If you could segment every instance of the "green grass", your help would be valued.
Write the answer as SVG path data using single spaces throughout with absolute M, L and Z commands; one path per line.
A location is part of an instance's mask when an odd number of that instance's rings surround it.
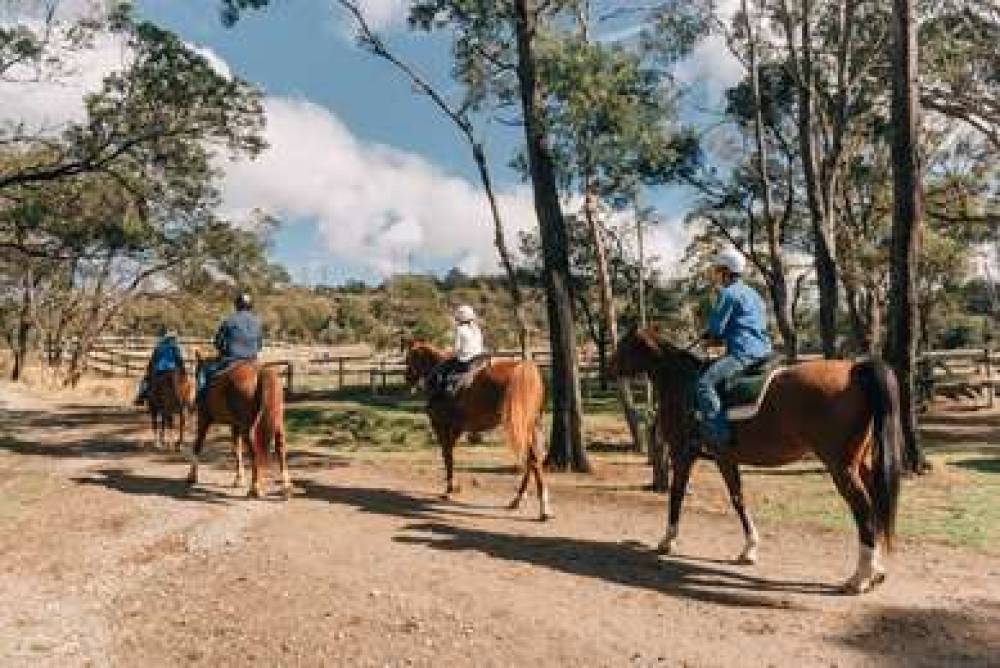
M 897 528 L 900 536 L 917 538 L 922 537 L 954 546 L 996 551 L 1000 548 L 1000 460 L 997 455 L 971 454 L 966 451 L 940 450 L 928 455 L 934 467 L 931 474 L 905 480 L 901 491 Z M 778 482 L 766 472 L 749 471 L 747 486 L 750 491 L 755 515 L 765 522 L 776 524 L 789 521 L 813 523 L 831 529 L 851 530 L 853 520 L 845 503 L 836 492 L 827 474 L 815 470 L 815 465 L 805 465 L 803 470 L 791 476 L 782 476 Z

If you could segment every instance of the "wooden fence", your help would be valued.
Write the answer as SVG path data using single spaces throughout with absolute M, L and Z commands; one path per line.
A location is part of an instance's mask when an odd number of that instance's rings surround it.
M 340 346 L 304 345 L 276 342 L 264 347 L 261 360 L 282 367 L 287 390 L 324 390 L 365 389 L 374 394 L 385 394 L 400 390 L 405 384 L 402 356 L 397 352 L 376 352 L 364 345 Z M 921 357 L 919 385 L 923 398 L 930 399 L 940 396 L 977 398 L 987 406 L 993 406 L 1000 391 L 1000 352 L 987 348 L 925 352 Z M 148 337 L 107 337 L 98 341 L 89 355 L 88 366 L 92 371 L 109 376 L 139 377 L 143 374 L 155 340 Z M 580 363 L 581 389 L 585 397 L 600 395 L 602 385 L 598 366 L 594 360 L 582 359 Z M 193 349 L 212 350 L 211 342 L 205 339 L 180 338 L 187 355 L 186 363 L 193 372 Z M 552 363 L 548 350 L 537 350 L 531 355 L 546 374 Z M 500 357 L 518 357 L 518 351 L 502 350 L 493 354 Z M 644 386 L 638 381 L 636 388 Z

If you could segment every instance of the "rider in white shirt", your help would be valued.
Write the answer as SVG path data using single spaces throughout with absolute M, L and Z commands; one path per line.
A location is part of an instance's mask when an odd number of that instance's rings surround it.
M 459 377 L 468 372 L 475 359 L 484 353 L 483 335 L 476 321 L 476 315 L 472 307 L 468 305 L 460 305 L 454 313 L 455 323 L 453 356 L 440 364 L 433 372 L 430 384 L 433 394 L 438 395 L 454 395 Z
M 460 363 L 467 364 L 484 352 L 483 337 L 481 330 L 476 322 L 476 315 L 471 306 L 463 305 L 456 309 L 455 316 L 456 323 L 454 341 L 454 356 Z

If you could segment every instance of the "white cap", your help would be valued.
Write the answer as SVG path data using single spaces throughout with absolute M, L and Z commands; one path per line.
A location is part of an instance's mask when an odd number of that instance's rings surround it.
M 455 311 L 454 316 L 457 321 L 462 322 L 468 322 L 476 320 L 476 315 L 474 309 L 469 305 L 460 305 Z
M 734 274 L 742 274 L 745 268 L 746 261 L 743 255 L 734 248 L 730 247 L 722 250 L 713 257 L 712 264 L 715 267 L 722 267 L 727 269 Z

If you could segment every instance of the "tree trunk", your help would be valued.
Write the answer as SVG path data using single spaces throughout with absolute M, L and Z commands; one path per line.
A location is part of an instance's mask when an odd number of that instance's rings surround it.
M 588 177 L 585 189 L 584 212 L 590 234 L 595 256 L 602 318 L 605 344 L 609 340 L 614 347 L 618 341 L 617 318 L 603 232 L 596 210 L 597 201 L 592 182 Z M 629 380 L 625 378 L 619 378 L 616 383 L 617 395 L 628 426 L 634 451 L 641 452 L 643 448 L 639 417 L 635 407 Z M 606 369 L 602 368 L 602 377 L 606 377 Z
M 793 28 L 793 14 L 786 2 L 782 2 L 782 15 L 790 53 L 789 57 L 797 87 L 797 114 L 798 136 L 808 208 L 810 215 L 813 239 L 814 264 L 819 291 L 819 320 L 822 349 L 825 357 L 832 358 L 836 356 L 836 339 L 838 300 L 837 272 L 834 239 L 834 227 L 832 210 L 826 197 L 821 183 L 818 155 L 815 138 L 813 94 L 813 52 L 810 21 L 811 17 L 811 0 L 803 0 L 801 8 L 801 63 L 795 45 L 795 32 Z
M 526 149 L 543 251 L 543 280 L 546 296 L 552 363 L 551 373 L 552 425 L 547 464 L 553 468 L 589 472 L 591 468 L 584 445 L 582 430 L 582 406 L 578 369 L 568 253 L 568 235 L 559 200 L 553 158 L 549 148 L 542 119 L 543 110 L 542 93 L 536 74 L 533 49 L 533 42 L 537 26 L 537 13 L 534 0 L 514 0 L 518 53 L 517 75 L 519 82 L 526 141 Z
M 759 85 L 759 73 L 757 61 L 757 34 L 751 21 L 747 0 L 742 0 L 741 7 L 746 25 L 749 50 L 749 64 L 754 110 L 754 130 L 756 146 L 756 165 L 762 196 L 767 238 L 770 271 L 767 282 L 776 320 L 782 337 L 786 357 L 791 363 L 797 358 L 798 340 L 792 317 L 784 264 L 784 259 L 780 243 L 781 235 L 781 223 L 774 213 L 771 183 L 767 167 L 768 158 Z
M 14 356 L 11 380 L 16 382 L 22 378 L 27 359 L 30 335 L 32 327 L 32 317 L 34 284 L 31 266 L 27 265 L 22 278 L 22 295 L 21 306 L 18 313 L 18 322 L 14 348 Z
M 481 144 L 472 137 L 471 128 L 466 136 L 472 147 L 472 151 L 489 204 L 494 225 L 494 244 L 500 257 L 505 273 L 514 313 L 518 328 L 519 345 L 522 359 L 529 359 L 531 354 L 530 345 L 530 334 L 524 300 L 506 241 L 503 223 L 494 191 L 486 157 Z
M 902 432 L 904 440 L 906 465 L 911 471 L 922 472 L 928 464 L 920 448 L 916 420 L 916 361 L 918 309 L 916 282 L 919 237 L 923 214 L 918 144 L 920 114 L 918 96 L 918 51 L 913 0 L 893 0 L 892 103 L 893 138 L 892 151 L 894 205 L 890 262 L 891 279 L 887 357 L 895 369 L 900 391 Z

